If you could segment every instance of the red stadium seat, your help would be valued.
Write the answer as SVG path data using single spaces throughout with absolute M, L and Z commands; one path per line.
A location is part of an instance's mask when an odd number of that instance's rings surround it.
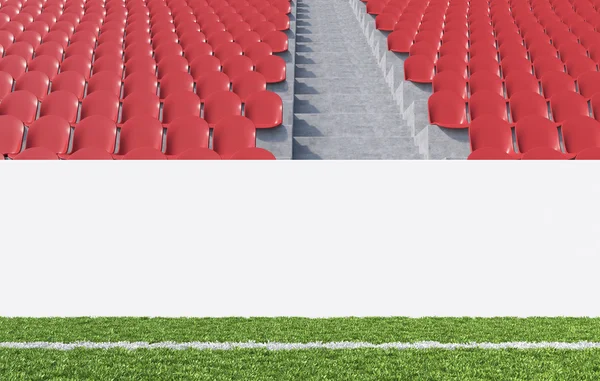
M 75 153 L 82 149 L 87 149 L 91 148 L 98 149 L 111 154 L 114 152 L 116 142 L 117 130 L 116 125 L 109 119 L 100 115 L 95 115 L 84 119 L 78 123 L 74 131 L 73 138 L 73 142 L 71 154 Z
M 480 91 L 490 91 L 499 94 L 500 96 L 504 96 L 503 82 L 498 75 L 492 72 L 486 71 L 480 71 L 476 73 L 471 75 L 469 79 L 469 86 L 471 95 L 475 94 Z
M 595 72 L 587 72 L 579 76 L 577 80 L 579 91 L 585 98 L 590 98 L 597 93 L 600 93 L 600 72 Z
M 243 56 L 237 56 L 229 59 L 223 63 L 223 72 L 228 75 L 229 79 L 235 79 L 236 76 L 240 75 L 253 70 L 254 65 L 251 59 L 247 57 Z
M 166 75 L 175 72 L 180 71 L 185 73 L 189 73 L 189 64 L 187 60 L 182 56 L 169 56 L 164 58 L 158 65 L 158 78 L 160 79 Z
M 137 116 L 146 116 L 154 118 L 158 120 L 160 108 L 160 100 L 158 96 L 150 92 L 142 91 L 134 91 L 125 98 L 122 104 L 122 114 L 120 123 L 123 123 Z
M 537 116 L 548 119 L 548 109 L 546 101 L 542 96 L 537 93 L 524 91 L 515 93 L 510 99 L 509 102 L 512 122 L 517 122 L 527 116 Z
M 255 92 L 248 96 L 245 102 L 245 108 L 244 115 L 253 122 L 256 128 L 272 128 L 281 125 L 283 121 L 283 104 L 279 95 L 270 91 L 261 91 L 259 92 Z
M 12 91 L 13 84 L 14 82 L 13 78 L 10 74 L 6 72 L 0 71 L 0 101 L 1 103 L 2 99 Z
M 472 121 L 484 115 L 491 115 L 503 120 L 508 120 L 507 114 L 506 101 L 503 97 L 496 93 L 489 91 L 482 90 L 472 95 L 469 101 L 469 106 L 470 116 Z
M 256 147 L 250 147 L 248 148 L 244 148 L 237 151 L 237 152 L 230 156 L 230 160 L 276 160 L 275 156 L 270 152 L 264 149 Z
M 175 71 L 167 74 L 160 80 L 160 95 L 161 99 L 164 99 L 171 94 L 188 91 L 193 93 L 194 89 L 194 81 L 191 75 L 186 72 L 180 71 Z
M 182 92 L 170 95 L 164 100 L 162 121 L 166 124 L 169 124 L 177 118 L 185 116 L 200 116 L 201 106 L 201 101 L 195 93 L 189 92 Z
M 228 159 L 233 155 L 242 149 L 247 148 L 255 147 L 256 143 L 256 129 L 251 120 L 242 116 L 229 116 L 220 120 L 215 126 L 213 137 L 213 149 L 224 159 Z
M 484 147 L 472 152 L 468 157 L 467 160 L 512 160 L 519 159 L 520 156 L 511 155 L 498 148 Z
M 589 116 L 588 104 L 586 99 L 578 93 L 567 90 L 553 95 L 550 99 L 550 103 L 553 119 L 556 123 L 561 123 L 568 119 L 577 116 Z
M 83 56 L 76 55 L 64 59 L 62 63 L 60 68 L 61 72 L 68 71 L 75 71 L 83 75 L 86 80 L 90 79 L 91 69 L 92 65 L 90 60 Z
M 159 150 L 154 148 L 148 147 L 143 147 L 141 148 L 137 148 L 130 151 L 121 158 L 124 160 L 165 160 L 168 158 Z
M 26 139 L 26 149 L 30 148 L 41 147 L 45 148 L 56 154 L 63 154 L 67 152 L 71 128 L 69 122 L 59 116 L 53 115 L 49 115 L 40 118 L 30 125 Z
M 435 68 L 434 61 L 424 56 L 410 56 L 405 60 L 404 65 L 405 79 L 413 82 L 422 83 L 428 83 L 432 82 L 434 74 Z
M 105 56 L 106 57 L 100 58 L 95 60 L 93 64 L 93 75 L 102 72 L 107 71 L 111 72 L 115 74 L 120 78 L 122 78 L 124 69 L 124 65 L 122 61 L 115 60 L 113 57 L 109 57 Z
M 11 56 L 6 56 L 0 59 L 0 70 L 9 73 L 15 80 L 19 78 L 26 70 L 27 66 L 27 61 L 23 57 L 16 55 Z
M 27 91 L 15 91 L 5 96 L 0 105 L 0 115 L 11 115 L 20 120 L 26 125 L 31 124 L 35 119 L 37 111 L 38 101 L 37 97 L 33 94 Z
M 440 91 L 431 95 L 428 100 L 429 116 L 430 123 L 440 126 L 450 128 L 464 128 L 468 127 L 466 112 L 466 105 L 464 100 L 457 93 L 450 91 Z
M 566 152 L 577 154 L 589 148 L 596 148 L 600 147 L 600 122 L 597 121 L 587 116 L 576 116 L 566 120 L 562 125 L 562 131 Z
M 183 152 L 175 157 L 176 160 L 220 160 L 221 156 L 212 149 L 204 148 L 192 148 Z
M 508 99 L 514 94 L 520 91 L 525 91 L 539 93 L 539 84 L 538 80 L 534 75 L 529 72 L 521 71 L 517 71 L 519 72 L 514 72 L 505 78 L 505 83 L 507 95 Z
M 209 126 L 203 119 L 197 116 L 185 116 L 176 119 L 168 125 L 167 137 L 165 154 L 169 156 L 176 156 L 190 149 L 201 148 L 208 148 L 209 144 Z
M 31 61 L 34 51 L 33 46 L 27 42 L 16 42 L 5 49 L 5 56 L 11 56 L 15 55 L 24 58 L 26 62 Z
M 135 56 L 126 62 L 125 67 L 125 76 L 127 77 L 133 74 L 144 73 L 148 74 L 155 75 L 157 70 L 157 65 L 154 58 L 146 56 Z
M 484 148 L 490 148 L 497 149 L 514 156 L 519 156 L 515 152 L 513 146 L 512 132 L 510 124 L 504 120 L 492 115 L 484 115 L 472 121 L 469 127 L 469 135 L 471 150 L 474 151 Z
M 543 92 L 546 99 L 550 99 L 554 95 L 566 91 L 570 91 L 575 92 L 576 90 L 574 81 L 572 77 L 564 72 L 556 71 L 546 72 L 542 78 L 541 81 Z
M 59 67 L 59 61 L 55 58 L 51 56 L 40 56 L 33 59 L 28 65 L 28 71 L 31 72 L 33 71 L 42 72 L 52 81 L 57 74 Z
M 554 149 L 545 147 L 539 147 L 530 150 L 521 156 L 521 160 L 564 160 L 573 159 L 574 155 L 566 154 Z
M 83 75 L 77 72 L 73 71 L 66 71 L 60 73 L 52 80 L 51 89 L 52 92 L 59 91 L 66 91 L 74 94 L 80 101 L 83 97 L 86 83 L 85 79 Z
M 267 89 L 267 85 L 266 81 L 264 77 L 261 73 L 255 72 L 248 72 L 237 77 L 232 83 L 232 91 L 236 93 L 244 103 L 250 94 L 260 91 L 264 91 Z
M 214 127 L 218 121 L 228 116 L 237 116 L 241 115 L 241 99 L 235 93 L 228 91 L 213 92 L 205 101 L 204 112 L 204 118 L 210 127 Z
M 48 93 L 50 81 L 46 75 L 43 72 L 31 71 L 23 74 L 19 78 L 15 83 L 14 91 L 25 90 L 30 92 L 33 94 L 40 100 L 44 99 Z
M 0 140 L 0 155 L 15 155 L 19 153 L 22 146 L 25 129 L 23 123 L 17 117 L 10 115 L 1 115 L 0 118 Z
M 587 56 L 582 55 L 580 56 L 571 57 L 566 63 L 567 69 L 568 74 L 575 78 L 587 72 L 597 71 L 597 66 L 595 62 Z
M 564 63 L 559 59 L 555 57 L 549 56 L 540 56 L 534 60 L 534 69 L 536 77 L 540 80 L 547 72 L 560 71 L 564 71 Z
M 79 100 L 73 93 L 66 91 L 54 91 L 45 97 L 40 108 L 40 117 L 49 115 L 58 116 L 70 123 L 75 123 L 78 114 Z
M 111 71 L 103 71 L 92 75 L 88 82 L 87 92 L 87 96 L 97 91 L 106 91 L 117 96 L 120 96 L 121 90 L 121 78 L 118 74 Z
M 113 155 L 110 153 L 100 148 L 89 147 L 91 148 L 82 148 L 73 153 L 69 155 L 64 155 L 63 158 L 69 160 L 113 160 Z
M 279 31 L 276 31 L 265 34 L 262 38 L 262 42 L 268 44 L 271 48 L 274 53 L 278 53 L 288 51 L 289 42 L 287 35 L 283 32 Z
M 138 148 L 151 148 L 160 151 L 161 149 L 163 137 L 163 125 L 157 120 L 150 117 L 143 116 L 128 120 L 121 128 L 119 148 L 118 149 L 118 153 L 114 158 L 119 158 L 128 153 Z
M 116 122 L 117 122 L 119 113 L 119 97 L 114 94 L 104 90 L 99 90 L 85 97 L 82 103 L 81 112 L 81 120 L 93 115 L 102 115 Z
M 528 116 L 517 122 L 515 126 L 517 142 L 520 152 L 526 153 L 533 149 L 540 148 L 550 149 L 560 152 L 560 145 L 557 124 L 545 118 L 537 116 Z
M 26 149 L 16 156 L 12 157 L 13 160 L 57 160 L 59 159 L 57 154 L 46 148 L 42 147 L 36 147 L 34 148 L 30 148 Z
M 219 59 L 213 56 L 203 56 L 197 58 L 190 63 L 191 73 L 194 78 L 198 78 L 201 75 L 207 72 L 221 71 L 221 63 Z
M 230 80 L 228 76 L 224 73 L 220 72 L 216 72 L 212 73 L 207 73 L 200 76 L 196 79 L 196 93 L 202 102 L 205 102 L 208 96 L 216 92 L 225 91 L 229 91 L 230 87 Z
M 587 149 L 582 151 L 578 153 L 575 159 L 578 160 L 600 160 L 600 148 L 589 148 Z
M 80 56 L 84 57 L 88 60 L 91 61 L 94 55 L 94 45 L 87 42 L 75 42 L 77 43 L 72 43 L 66 48 L 65 53 L 65 58 L 76 56 Z
M 184 49 L 184 56 L 190 63 L 196 59 L 200 57 L 211 56 L 213 53 L 213 49 L 210 45 L 206 43 L 199 42 L 194 44 L 190 45 Z
M 155 75 L 144 72 L 140 72 L 138 73 L 134 73 L 126 77 L 126 79 L 122 82 L 124 83 L 123 90 L 123 98 L 126 98 L 130 94 L 134 92 L 144 92 L 152 94 L 157 94 L 158 88 L 158 81 Z

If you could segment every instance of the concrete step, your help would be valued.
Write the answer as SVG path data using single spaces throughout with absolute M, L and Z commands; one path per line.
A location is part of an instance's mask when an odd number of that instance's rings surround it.
M 399 113 L 398 107 L 393 101 L 391 96 L 378 98 L 356 94 L 349 94 L 345 96 L 332 94 L 296 94 L 294 101 L 294 113 L 306 113 L 310 114 L 315 113 L 355 113 L 362 114 L 367 113 L 371 114 L 382 113 Z
M 409 127 L 404 125 L 404 122 L 398 114 L 388 114 L 384 113 L 374 114 L 354 114 L 330 113 L 328 114 L 296 114 L 294 117 L 294 136 L 299 137 L 345 136 L 400 137 L 411 137 L 412 130 Z
M 417 159 L 421 158 L 414 143 L 412 138 L 390 137 L 294 137 L 293 144 L 294 159 L 307 160 L 313 159 L 338 160 L 386 160 Z
M 341 53 L 337 52 L 330 53 L 326 52 L 298 52 L 296 56 L 296 64 L 319 64 L 342 65 L 359 65 L 373 62 L 373 67 L 377 68 L 375 57 L 371 54 L 367 54 L 348 52 Z
M 356 82 L 352 81 L 348 81 L 338 78 L 296 78 L 294 85 L 294 90 L 296 95 L 309 94 L 340 94 L 338 95 L 354 94 L 371 95 L 383 98 L 391 93 L 390 89 L 384 81 L 373 77 L 373 80 Z
M 343 64 L 336 65 L 327 63 L 313 64 L 304 64 L 300 63 L 295 65 L 295 78 L 342 78 L 351 79 L 357 81 L 362 81 L 362 79 L 366 79 L 370 82 L 377 79 L 384 83 L 383 74 L 379 67 L 373 64 L 360 64 L 355 65 Z
M 368 55 L 372 54 L 371 49 L 362 41 L 354 43 L 346 43 L 342 44 L 334 41 L 328 41 L 324 42 L 296 43 L 296 53 L 306 53 L 317 52 L 332 53 L 357 54 L 361 54 Z

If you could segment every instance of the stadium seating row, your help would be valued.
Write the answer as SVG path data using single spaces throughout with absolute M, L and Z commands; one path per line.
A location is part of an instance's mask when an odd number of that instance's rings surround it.
M 25 151 L 42 152 L 38 137 L 45 136 L 41 145 L 58 155 L 66 155 L 65 141 L 77 141 L 78 132 L 64 135 L 66 130 L 82 131 L 88 120 L 103 117 L 112 124 L 106 131 L 119 131 L 127 136 L 131 125 L 142 120 L 154 130 L 166 128 L 170 131 L 178 120 L 201 120 L 210 128 L 215 128 L 216 150 L 223 158 L 230 158 L 235 152 L 219 149 L 219 141 L 232 141 L 233 137 L 219 138 L 225 134 L 241 134 L 238 139 L 248 146 L 243 127 L 216 129 L 220 120 L 236 120 L 243 125 L 252 124 L 252 129 L 278 127 L 282 122 L 282 101 L 278 95 L 267 90 L 267 84 L 284 81 L 286 77 L 286 62 L 276 54 L 287 51 L 290 5 L 289 0 L 211 0 L 207 1 L 165 0 L 5 0 L 0 2 L 0 114 L 12 121 L 6 131 L 0 131 L 4 140 L 11 136 L 14 140 L 0 141 L 6 154 L 15 158 L 19 135 L 28 130 Z M 126 136 L 118 156 L 141 148 L 135 138 L 131 150 Z M 169 151 L 165 154 L 172 159 L 176 154 Z M 162 147 L 147 143 L 156 150 Z M 112 155 L 114 149 L 104 149 Z
M 118 131 L 117 126 L 111 119 L 101 115 L 96 115 L 85 118 L 73 128 L 68 121 L 59 116 L 53 115 L 44 116 L 33 122 L 26 132 L 25 127 L 19 119 L 10 115 L 2 115 L 0 121 L 0 153 L 13 159 L 23 155 L 30 158 L 30 150 L 34 149 L 33 153 L 49 153 L 60 158 L 67 159 L 74 155 L 78 157 L 108 157 L 121 158 L 134 151 L 139 152 L 131 155 L 137 157 L 153 150 L 169 158 L 202 156 L 209 147 L 210 129 L 206 121 L 196 116 L 183 116 L 176 119 L 166 128 L 155 119 L 147 116 L 137 116 L 124 123 Z M 256 147 L 256 129 L 251 120 L 242 116 L 230 116 L 222 119 L 215 126 L 212 141 L 212 149 L 220 158 L 229 159 L 240 151 Z
M 600 147 L 600 141 L 592 139 L 583 144 L 588 137 L 597 135 L 600 124 L 590 118 L 600 119 L 600 73 L 597 68 L 600 61 L 600 33 L 595 30 L 600 26 L 600 1 L 576 0 L 492 0 L 478 3 L 461 0 L 366 0 L 367 12 L 376 16 L 376 28 L 391 32 L 388 37 L 388 49 L 394 52 L 410 54 L 404 63 L 405 80 L 421 83 L 432 83 L 432 94 L 428 102 L 430 123 L 446 128 L 470 128 L 471 145 L 473 149 L 490 148 L 503 150 L 511 158 L 536 149 L 554 149 L 547 157 L 569 157 L 589 148 Z M 516 132 L 515 145 L 519 153 L 514 152 L 512 134 L 509 145 L 506 132 L 515 126 Z M 558 126 L 565 140 L 564 152 L 558 144 L 559 133 Z M 584 125 L 573 127 L 584 119 Z

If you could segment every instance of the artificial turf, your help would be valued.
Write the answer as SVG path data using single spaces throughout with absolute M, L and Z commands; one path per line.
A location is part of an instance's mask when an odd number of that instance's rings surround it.
M 320 319 L 294 318 L 0 318 L 0 342 L 50 341 L 59 342 L 92 341 L 96 342 L 133 341 L 159 342 L 164 341 L 187 342 L 191 341 L 214 342 L 307 342 L 360 341 L 373 343 L 431 341 L 448 343 L 527 341 L 531 342 L 550 341 L 576 342 L 581 341 L 600 341 L 600 319 L 596 318 L 377 318 L 342 318 Z
M 66 351 L 46 349 L 22 349 L 2 348 L 0 352 L 0 380 L 278 380 L 579 380 L 600 380 L 600 350 L 507 349 L 499 350 L 477 349 L 351 349 L 316 349 L 273 351 L 262 349 L 204 350 L 136 349 L 75 349 Z M 567 342 L 590 341 L 600 342 L 600 319 L 580 318 L 421 318 L 345 318 L 323 319 L 285 318 L 235 318 L 211 319 L 185 318 L 179 319 L 155 318 L 0 318 L 0 342 L 21 342 L 44 341 L 67 343 L 81 341 L 106 342 L 126 341 L 225 342 L 313 342 L 356 341 L 376 343 L 430 341 L 449 343 L 527 341 L 531 342 L 552 341 Z
M 285 381 L 290 380 L 351 380 L 355 381 L 368 380 L 479 380 L 571 380 L 575 381 L 596 380 L 600 379 L 600 350 L 572 351 L 542 350 L 402 350 L 335 350 L 274 351 L 260 350 L 205 351 L 188 350 L 178 351 L 160 349 L 131 351 L 123 350 L 80 350 L 64 351 L 42 350 L 12 350 L 0 350 L 0 379 L 5 380 L 240 380 L 248 381 L 259 380 Z

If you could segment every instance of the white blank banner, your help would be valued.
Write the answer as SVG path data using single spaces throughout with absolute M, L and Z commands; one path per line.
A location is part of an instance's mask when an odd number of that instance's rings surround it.
M 593 162 L 469 162 L 454 161 L 254 162 L 14 162 L 1 163 L 0 316 L 391 316 L 600 316 L 600 304 L 596 302 L 600 281 L 600 164 Z

